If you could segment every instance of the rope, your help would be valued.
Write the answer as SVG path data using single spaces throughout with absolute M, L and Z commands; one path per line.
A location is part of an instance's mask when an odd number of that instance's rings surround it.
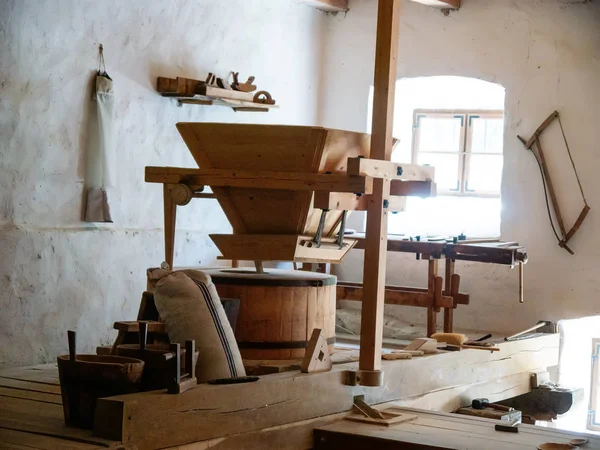
M 580 179 L 577 170 L 575 166 L 569 146 L 566 137 L 562 124 L 560 117 L 560 115 L 557 115 L 557 116 L 561 131 L 566 147 L 576 178 L 582 197 L 585 205 L 588 206 L 588 204 L 585 197 Z
M 539 158 L 535 152 L 531 148 L 530 150 L 535 158 L 540 170 L 542 181 L 545 197 L 546 206 L 549 219 L 552 229 L 556 238 L 560 243 L 561 239 L 558 234 L 554 224 L 549 203 L 547 188 L 546 182 L 543 171 L 541 162 Z

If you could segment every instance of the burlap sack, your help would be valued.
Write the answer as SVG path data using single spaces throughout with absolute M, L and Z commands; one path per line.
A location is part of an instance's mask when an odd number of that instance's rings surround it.
M 196 270 L 186 270 L 165 275 L 157 282 L 154 292 L 155 303 L 161 318 L 164 322 L 171 342 L 184 344 L 185 340 L 194 339 L 199 356 L 196 368 L 196 376 L 199 383 L 212 379 L 245 376 L 245 371 L 237 343 L 214 285 L 209 275 Z

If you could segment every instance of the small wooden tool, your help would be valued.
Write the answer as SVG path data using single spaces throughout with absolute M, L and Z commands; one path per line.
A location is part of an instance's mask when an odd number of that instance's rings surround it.
M 323 335 L 321 329 L 314 328 L 303 359 L 301 365 L 301 372 L 306 373 L 311 373 L 329 371 L 332 367 L 332 362 L 329 353 L 327 341 Z
M 273 105 L 277 102 L 274 100 L 269 92 L 262 90 L 264 91 L 259 91 L 254 95 L 253 102 L 255 103 L 259 103 Z
M 195 355 L 195 340 L 186 340 L 186 358 L 185 363 L 189 373 L 181 375 L 181 352 L 179 343 L 170 344 L 170 349 L 175 355 L 175 371 L 173 383 L 169 386 L 168 391 L 171 394 L 179 394 L 188 390 L 197 385 L 197 380 L 195 376 L 194 353 Z

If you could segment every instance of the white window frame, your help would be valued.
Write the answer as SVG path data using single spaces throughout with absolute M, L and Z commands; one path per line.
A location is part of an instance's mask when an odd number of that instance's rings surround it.
M 598 417 L 597 410 L 600 405 L 597 404 L 598 389 L 600 385 L 600 338 L 594 338 L 592 341 L 592 367 L 589 404 L 588 413 L 588 418 L 587 429 L 595 431 L 600 431 L 600 422 L 595 421 Z
M 413 115 L 413 133 L 411 155 L 411 162 L 415 164 L 419 164 L 419 159 L 418 157 L 420 153 L 432 153 L 448 155 L 453 155 L 458 153 L 459 160 L 457 174 L 457 189 L 441 189 L 438 185 L 438 195 L 485 197 L 500 198 L 500 191 L 472 190 L 468 188 L 468 183 L 470 155 L 502 156 L 504 153 L 476 152 L 472 152 L 472 119 L 479 118 L 504 119 L 504 112 L 500 110 L 447 110 L 415 109 Z M 423 152 L 419 151 L 420 136 L 422 128 L 419 125 L 419 120 L 424 117 L 431 118 L 438 118 L 461 119 L 461 133 L 458 152 L 439 152 L 431 151 Z

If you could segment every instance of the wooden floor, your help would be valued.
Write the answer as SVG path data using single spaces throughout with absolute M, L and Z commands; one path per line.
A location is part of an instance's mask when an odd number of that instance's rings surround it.
M 7 449 L 88 450 L 102 448 L 120 448 L 120 443 L 91 436 L 91 431 L 68 427 L 64 425 L 63 411 L 56 363 L 22 368 L 0 370 L 0 449 Z
M 546 443 L 568 443 L 570 439 L 588 437 L 590 441 L 580 448 L 584 450 L 600 449 L 600 436 L 560 431 L 555 429 L 520 424 L 518 433 L 512 433 L 496 431 L 494 425 L 499 422 L 495 420 L 438 412 L 429 412 L 412 409 L 404 409 L 403 412 L 410 415 L 418 415 L 416 419 L 388 427 L 342 420 L 315 430 L 315 450 L 353 450 L 375 448 L 379 450 L 411 449 L 452 450 L 480 449 L 491 450 L 503 450 L 508 449 L 531 450 L 537 449 L 539 445 Z

